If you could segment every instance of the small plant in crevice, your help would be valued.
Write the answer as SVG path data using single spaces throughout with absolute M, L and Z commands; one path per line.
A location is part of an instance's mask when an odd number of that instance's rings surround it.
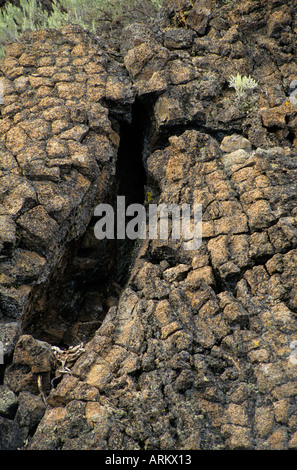
M 238 72 L 237 75 L 232 75 L 229 80 L 229 87 L 235 89 L 236 95 L 235 101 L 238 107 L 241 111 L 246 112 L 250 111 L 254 109 L 256 104 L 257 98 L 254 92 L 258 88 L 258 83 L 254 79 L 249 76 L 241 76 Z

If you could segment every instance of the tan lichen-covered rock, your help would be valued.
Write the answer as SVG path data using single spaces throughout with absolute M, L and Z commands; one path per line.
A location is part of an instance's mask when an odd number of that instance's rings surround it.
M 122 432 L 111 425 L 108 437 L 115 440 L 119 434 L 126 447 L 132 438 L 136 450 L 138 438 L 144 440 L 148 448 L 155 443 L 159 449 L 165 448 L 173 438 L 166 409 L 170 408 L 170 416 L 181 416 L 185 419 L 177 448 L 201 448 L 203 421 L 211 427 L 209 439 L 219 432 L 221 444 L 210 444 L 210 448 L 253 449 L 255 437 L 258 441 L 257 449 L 285 448 L 287 440 L 284 424 L 295 412 L 287 407 L 295 392 L 294 382 L 289 384 L 291 374 L 295 375 L 288 362 L 287 336 L 296 337 L 293 312 L 281 301 L 284 293 L 279 293 L 273 281 L 275 270 L 283 276 L 282 287 L 291 284 L 290 276 L 286 277 L 281 259 L 295 256 L 294 242 L 285 254 L 278 253 L 278 263 L 272 262 L 274 251 L 266 238 L 266 250 L 270 248 L 269 273 L 260 265 L 252 267 L 251 248 L 255 259 L 261 260 L 262 254 L 254 250 L 259 232 L 252 232 L 246 227 L 243 234 L 214 236 L 203 244 L 202 252 L 186 254 L 177 242 L 176 250 L 181 260 L 172 266 L 166 261 L 166 252 L 152 263 L 140 259 L 132 274 L 130 284 L 123 293 L 118 308 L 112 308 L 88 347 L 89 352 L 77 361 L 74 371 L 88 385 L 109 396 L 116 409 L 121 411 Z M 210 161 L 215 161 L 211 171 L 220 177 L 214 185 L 208 184 L 208 189 L 220 203 L 216 208 L 204 213 L 207 220 L 223 219 L 228 207 L 220 211 L 220 205 L 229 202 L 226 187 L 230 177 L 221 168 L 220 159 L 212 160 L 205 158 L 212 146 L 202 151 L 203 138 L 196 130 L 182 134 L 179 138 L 179 156 L 182 162 L 192 161 L 187 174 L 188 190 L 209 181 Z M 85 413 L 91 430 L 99 438 L 97 442 L 83 441 L 90 448 L 103 449 L 108 447 L 101 430 L 102 419 L 107 432 L 107 409 L 101 396 L 93 405 L 91 398 Z M 179 186 L 179 179 L 173 181 L 165 174 L 155 172 L 154 160 L 160 156 L 159 150 L 148 159 L 148 166 L 162 182 L 164 202 L 170 195 L 166 190 L 167 185 L 174 186 L 181 198 L 184 188 Z M 236 187 L 236 198 L 231 213 L 238 212 L 246 215 L 248 222 L 254 216 L 246 211 L 244 204 L 237 204 L 241 194 L 254 190 L 254 180 L 248 172 L 244 184 Z M 57 391 L 52 391 L 49 398 L 55 404 L 55 394 L 59 393 L 57 404 L 63 402 L 69 408 L 69 395 L 66 377 Z M 259 223 L 262 236 L 271 229 L 259 208 Z M 45 448 L 36 432 L 31 449 Z M 171 138 L 171 145 L 163 153 L 177 152 L 177 141 Z M 42 426 L 50 426 L 50 409 L 44 416 Z M 232 400 L 226 402 L 219 398 L 223 391 Z M 255 390 L 259 401 L 250 409 Z M 265 401 L 268 394 L 274 402 L 275 407 Z M 251 383 L 248 377 L 252 369 L 255 378 Z M 250 171 L 260 175 L 255 164 Z M 220 410 L 211 407 L 220 400 Z M 187 398 L 186 402 L 177 398 L 184 394 Z M 277 188 L 270 186 L 270 190 L 276 194 Z M 202 255 L 207 246 L 209 256 Z M 78 391 L 77 386 L 73 381 L 71 387 Z M 231 219 L 228 233 L 233 231 Z M 187 144 L 196 141 L 196 148 Z M 145 252 L 152 250 L 147 243 Z M 154 241 L 156 251 L 160 242 Z M 192 413 L 186 412 L 189 403 Z M 211 353 L 206 356 L 202 352 L 207 350 Z M 274 173 L 268 177 L 274 182 Z M 197 354 L 191 355 L 194 347 Z M 154 419 L 158 414 L 158 425 Z M 294 446 L 293 436 L 290 445 Z M 272 357 L 278 357 L 274 363 Z
M 12 44 L 7 48 L 8 55 L 2 63 L 2 72 L 8 75 L 2 81 L 4 92 L 1 120 L 1 138 L 3 154 L 1 158 L 1 241 L 0 248 L 3 261 L 7 263 L 10 257 L 22 255 L 22 263 L 28 262 L 28 266 L 22 269 L 28 273 L 26 278 L 28 292 L 36 283 L 36 276 L 28 274 L 37 269 L 37 256 L 44 257 L 42 263 L 44 272 L 49 272 L 63 253 L 63 239 L 68 242 L 76 239 L 83 233 L 92 213 L 92 208 L 96 200 L 101 171 L 106 167 L 110 175 L 114 174 L 116 152 L 119 142 L 113 137 L 107 109 L 99 101 L 106 96 L 113 100 L 130 100 L 133 93 L 127 77 L 124 86 L 118 78 L 109 83 L 106 91 L 107 69 L 106 56 L 87 41 L 87 33 L 74 27 L 67 27 L 61 32 L 33 32 L 33 48 L 26 43 Z M 21 281 L 16 267 L 11 270 L 12 284 L 6 286 L 7 292 L 14 289 L 13 284 Z M 5 302 L 4 298 L 2 302 L 2 315 L 16 317 L 15 306 L 12 314 L 9 310 L 9 302 Z M 26 300 L 24 296 L 19 298 L 18 316 L 25 312 Z M 46 52 L 48 40 L 56 41 L 56 49 Z M 106 145 L 95 142 L 94 133 L 101 139 L 106 138 Z M 25 258 L 19 250 L 19 245 L 26 254 L 32 253 L 32 262 L 29 255 Z M 9 71 L 11 66 L 20 71 L 13 76 Z M 100 89 L 101 96 L 96 98 L 95 90 Z M 75 215 L 79 207 L 80 218 Z M 119 85 L 124 89 L 119 91 Z
M 295 110 L 289 99 L 290 82 L 297 76 L 294 4 L 280 11 L 276 1 L 261 5 L 250 1 L 215 3 L 182 1 L 176 10 L 170 2 L 152 29 L 139 23 L 124 29 L 121 44 L 109 54 L 109 44 L 74 26 L 28 33 L 17 43 L 8 45 L 1 67 L 5 102 L 1 104 L 0 221 L 0 280 L 1 338 L 5 338 L 5 356 L 11 360 L 4 373 L 5 386 L 18 396 L 20 410 L 1 417 L 0 429 L 9 430 L 12 438 L 3 440 L 5 447 L 24 447 L 17 434 L 30 438 L 29 450 L 64 449 L 101 450 L 296 449 L 296 386 L 297 236 L 296 181 L 297 171 Z M 124 286 L 109 284 L 105 298 L 99 289 L 117 255 L 114 245 L 93 239 L 92 213 L 97 202 L 114 202 L 119 187 L 117 159 L 124 155 L 126 165 L 135 148 L 146 162 L 148 195 L 164 205 L 193 203 L 202 204 L 202 242 L 198 249 L 186 250 L 191 237 L 144 240 L 133 258 Z M 57 378 L 49 344 L 21 331 L 17 323 L 25 313 L 21 327 L 60 344 L 86 337 L 83 354 Z M 259 84 L 256 108 L 241 111 L 227 82 L 234 73 L 252 76 Z M 79 312 L 75 311 L 81 300 L 76 290 L 80 282 L 87 291 Z M 136 176 L 131 185 L 126 174 L 125 186 L 136 186 Z M 66 307 L 59 299 L 63 290 Z M 139 136 L 145 155 L 140 154 Z M 32 406 L 32 415 L 25 410 Z

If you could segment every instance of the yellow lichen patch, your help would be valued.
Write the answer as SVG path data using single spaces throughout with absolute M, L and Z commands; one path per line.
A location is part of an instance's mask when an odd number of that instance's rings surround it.
M 100 363 L 94 364 L 87 376 L 86 378 L 86 382 L 91 385 L 94 386 L 100 390 L 103 390 L 105 386 L 109 381 L 112 377 L 112 373 L 110 368 L 108 364 L 104 362 Z
M 58 422 L 63 420 L 66 416 L 66 408 L 62 407 L 57 407 L 55 408 L 49 409 L 46 414 L 46 416 L 47 422 L 53 424 L 51 425 L 55 425 Z
M 104 407 L 100 404 L 96 402 L 88 402 L 86 405 L 85 412 L 86 418 L 88 423 L 91 424 L 98 422 L 102 417 L 102 410 L 104 410 Z

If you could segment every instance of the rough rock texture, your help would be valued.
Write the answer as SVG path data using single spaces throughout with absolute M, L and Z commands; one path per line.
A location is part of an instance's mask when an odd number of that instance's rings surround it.
M 38 321 L 39 310 L 45 307 L 38 304 L 44 286 L 56 267 L 62 272 L 69 268 L 69 261 L 78 248 L 76 241 L 83 235 L 93 215 L 94 207 L 100 199 L 110 203 L 113 192 L 116 157 L 120 137 L 111 125 L 108 108 L 101 103 L 102 98 L 117 102 L 117 106 L 126 106 L 133 96 L 130 88 L 124 86 L 127 73 L 119 63 L 113 60 L 93 45 L 87 34 L 76 27 L 66 27 L 61 32 L 43 31 L 24 37 L 23 42 L 7 46 L 7 56 L 2 65 L 5 102 L 1 112 L 1 228 L 1 292 L 1 312 L 4 319 L 17 320 L 24 315 L 29 296 L 31 296 L 28 318 L 34 308 L 30 323 Z M 101 251 L 101 271 L 108 271 L 108 262 L 105 244 Z M 51 327 L 57 313 L 48 311 L 43 330 Z M 92 259 L 81 256 L 81 263 L 91 270 Z M 58 295 L 53 286 L 50 295 Z M 63 326 L 61 334 L 56 331 L 56 336 L 63 335 Z M 90 240 L 87 248 L 92 249 Z
M 291 81 L 297 78 L 295 1 L 289 6 L 277 0 L 234 2 L 179 2 L 180 7 L 167 6 L 150 28 L 138 24 L 125 28 L 117 51 L 74 26 L 55 31 L 28 33 L 16 44 L 9 45 L 1 68 L 6 100 L 1 110 L 1 256 L 0 301 L 7 362 L 0 391 L 1 441 L 2 448 L 57 449 L 297 449 L 297 370 L 296 366 L 297 306 L 296 111 L 289 98 Z M 136 130 L 144 141 L 137 158 L 143 159 L 147 172 L 146 188 L 155 201 L 166 204 L 203 204 L 203 240 L 199 250 L 186 250 L 184 244 L 190 239 L 147 240 L 139 244 L 126 285 L 113 285 L 119 299 L 102 300 L 94 285 L 82 284 L 87 294 L 83 308 L 75 303 L 75 276 L 68 279 L 73 288 L 61 296 L 69 272 L 101 273 L 103 280 L 114 267 L 113 247 L 92 239 L 92 215 L 97 202 L 112 202 L 120 189 L 117 163 L 123 150 L 123 121 L 131 132 L 130 153 L 135 152 Z M 69 345 L 80 342 L 84 326 L 87 330 L 85 351 L 58 381 L 50 343 Z M 234 90 L 228 87 L 229 77 L 238 73 L 251 76 L 258 82 L 256 106 L 244 111 L 238 106 Z M 59 294 L 67 304 L 66 317 L 59 312 Z M 133 127 L 133 112 L 141 122 L 144 128 Z M 82 258 L 80 248 L 88 249 L 88 257 Z

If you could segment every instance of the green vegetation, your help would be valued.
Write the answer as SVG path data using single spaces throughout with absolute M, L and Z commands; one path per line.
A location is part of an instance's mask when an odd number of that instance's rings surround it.
M 4 53 L 4 46 L 6 42 L 16 40 L 27 30 L 38 30 L 46 28 L 50 28 L 57 29 L 64 25 L 71 24 L 77 24 L 84 28 L 89 30 L 95 34 L 100 32 L 100 25 L 102 21 L 111 22 L 117 19 L 121 19 L 125 23 L 134 18 L 143 19 L 155 14 L 157 10 L 161 7 L 162 0 L 52 0 L 52 11 L 50 14 L 41 7 L 37 0 L 20 0 L 20 7 L 8 3 L 0 11 L 0 60 Z
M 230 78 L 229 85 L 230 87 L 234 87 L 236 91 L 236 94 L 240 97 L 244 96 L 249 90 L 251 90 L 255 89 L 258 85 L 256 81 L 253 78 L 245 76 L 242 77 L 239 73 L 235 76 L 231 76 Z
M 236 93 L 236 102 L 240 110 L 247 112 L 253 109 L 255 105 L 256 101 L 255 95 L 253 97 L 253 92 L 258 86 L 257 82 L 249 76 L 241 76 L 239 73 L 235 76 L 231 76 L 229 80 L 229 87 L 234 88 Z

